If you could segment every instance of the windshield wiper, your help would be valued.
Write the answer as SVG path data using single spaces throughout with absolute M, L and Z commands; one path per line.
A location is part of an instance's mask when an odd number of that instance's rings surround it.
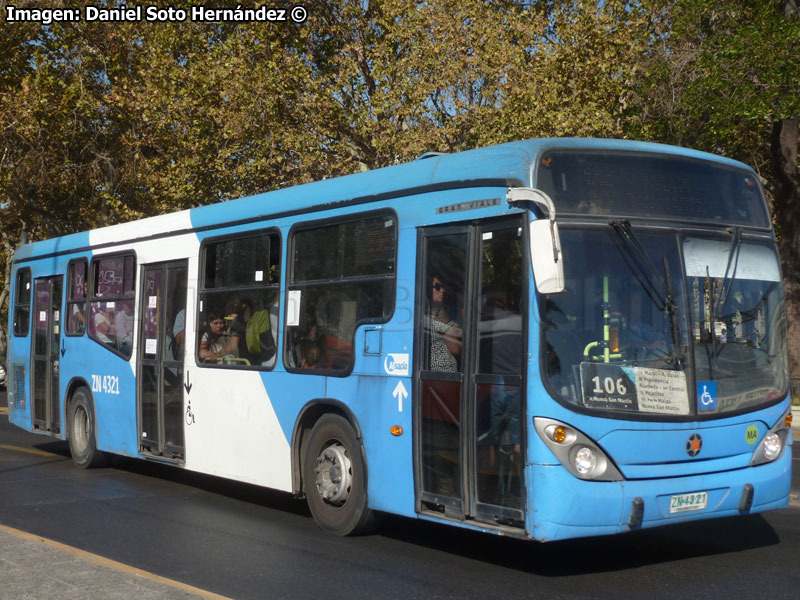
M 629 221 L 624 219 L 622 220 L 612 220 L 609 224 L 623 242 L 620 246 L 632 272 L 649 297 L 660 311 L 675 312 L 678 307 L 675 301 L 671 284 L 667 283 L 658 271 L 655 265 L 633 230 Z
M 672 356 L 664 360 L 679 365 L 683 362 L 683 355 L 681 351 L 678 315 L 678 306 L 676 302 L 667 257 L 664 258 L 664 272 L 666 278 L 662 277 L 646 250 L 633 230 L 629 220 L 612 220 L 609 224 L 623 243 L 619 245 L 625 259 L 635 277 L 654 304 L 660 311 L 668 313 L 673 344 Z
M 734 282 L 736 270 L 738 266 L 739 252 L 741 245 L 741 236 L 742 228 L 737 226 L 734 229 L 733 235 L 729 249 L 729 255 L 721 286 L 721 291 L 715 302 L 712 300 L 712 314 L 715 320 L 719 317 L 719 311 L 725 304 Z M 713 299 L 713 288 L 711 288 L 712 297 Z M 733 269 L 731 272 L 731 265 L 733 265 Z

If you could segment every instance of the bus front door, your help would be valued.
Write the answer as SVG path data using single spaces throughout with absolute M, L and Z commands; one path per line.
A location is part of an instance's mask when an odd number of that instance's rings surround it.
M 523 374 L 526 292 L 521 218 L 475 222 L 464 226 L 443 226 L 421 230 L 421 258 L 418 282 L 418 345 L 415 353 L 418 511 L 444 513 L 447 517 L 517 527 L 524 526 L 524 489 L 523 482 L 524 430 Z
M 63 282 L 63 276 L 36 279 L 34 283 L 34 299 L 33 327 L 34 337 L 32 349 L 32 364 L 33 428 L 57 433 L 61 432 L 59 378 L 61 327 L 61 309 Z
M 176 460 L 184 460 L 184 421 L 183 342 L 185 318 L 187 275 L 187 260 L 143 265 L 139 335 L 137 380 L 138 400 L 139 444 L 143 453 Z

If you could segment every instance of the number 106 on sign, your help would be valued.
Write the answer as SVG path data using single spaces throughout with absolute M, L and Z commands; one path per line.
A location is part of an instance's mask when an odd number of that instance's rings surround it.
M 621 396 L 625 395 L 628 391 L 623 378 L 604 377 L 596 376 L 591 378 L 593 385 L 593 392 L 597 394 L 617 394 Z

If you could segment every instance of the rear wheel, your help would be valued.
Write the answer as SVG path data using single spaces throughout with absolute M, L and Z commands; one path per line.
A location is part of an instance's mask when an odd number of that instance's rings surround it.
M 90 468 L 104 466 L 107 462 L 107 455 L 103 452 L 96 449 L 96 438 L 95 415 L 90 394 L 87 388 L 81 387 L 74 393 L 70 404 L 68 418 L 69 445 L 72 458 L 75 464 L 82 468 Z
M 365 533 L 375 526 L 375 514 L 368 508 L 366 488 L 366 470 L 362 457 L 361 446 L 352 427 L 346 419 L 333 413 L 322 416 L 312 430 L 304 456 L 303 475 L 308 505 L 317 524 L 325 531 L 341 536 Z

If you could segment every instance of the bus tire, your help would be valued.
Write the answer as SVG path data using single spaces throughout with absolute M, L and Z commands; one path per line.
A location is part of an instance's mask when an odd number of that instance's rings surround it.
M 372 529 L 376 521 L 374 512 L 368 508 L 366 484 L 366 472 L 360 443 L 350 423 L 344 417 L 334 414 L 325 414 L 317 422 L 311 432 L 303 462 L 303 477 L 309 509 L 320 528 L 327 532 L 341 536 L 362 534 Z
M 69 407 L 68 422 L 69 444 L 70 452 L 74 463 L 80 468 L 93 468 L 103 466 L 108 463 L 108 456 L 103 452 L 98 450 L 96 444 L 96 422 L 91 395 L 86 387 L 79 387 L 73 395 Z

